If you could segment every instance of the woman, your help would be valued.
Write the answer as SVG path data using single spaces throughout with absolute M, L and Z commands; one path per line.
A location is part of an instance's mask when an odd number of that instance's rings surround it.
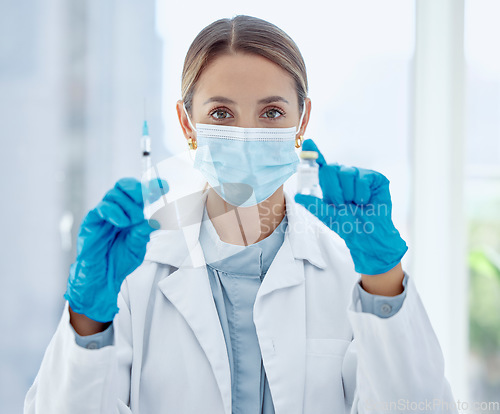
M 141 185 L 135 179 L 122 179 L 84 219 L 79 234 L 77 259 L 71 267 L 63 316 L 25 401 L 25 413 L 225 413 L 323 413 L 404 411 L 418 404 L 419 409 L 440 412 L 436 403 L 454 400 L 444 373 L 441 349 L 411 278 L 403 271 L 400 262 L 408 247 L 391 222 L 391 204 L 387 178 L 374 171 L 327 163 L 312 140 L 305 140 L 302 149 L 318 151 L 323 199 L 300 195 L 293 197 L 283 190 L 283 183 L 295 172 L 298 160 L 294 150 L 301 144 L 311 113 L 305 66 L 297 46 L 282 30 L 264 20 L 242 15 L 214 22 L 200 32 L 187 52 L 182 79 L 182 98 L 176 105 L 181 127 L 191 149 L 196 150 L 195 167 L 210 185 L 195 204 L 196 225 L 184 230 L 154 231 L 144 218 Z M 421 404 L 433 402 L 432 410 Z

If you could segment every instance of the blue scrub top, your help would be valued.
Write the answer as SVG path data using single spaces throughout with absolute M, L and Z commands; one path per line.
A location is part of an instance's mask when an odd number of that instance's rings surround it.
M 286 215 L 270 236 L 256 243 L 246 246 L 233 245 L 221 241 L 209 217 L 205 207 L 202 221 L 199 240 L 205 256 L 210 284 L 224 335 L 228 354 L 231 374 L 232 402 L 232 414 L 255 413 L 274 414 L 274 408 L 264 367 L 253 318 L 253 307 L 257 292 L 266 273 L 283 242 L 288 220 Z

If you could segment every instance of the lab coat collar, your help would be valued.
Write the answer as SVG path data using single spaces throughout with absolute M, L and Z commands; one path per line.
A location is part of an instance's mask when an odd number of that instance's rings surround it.
M 193 199 L 190 205 L 190 210 L 180 221 L 188 224 L 177 230 L 158 230 L 151 233 L 145 257 L 148 260 L 177 267 L 194 267 L 205 266 L 205 261 L 199 242 L 200 226 L 208 191 L 200 192 L 200 196 Z M 323 251 L 318 242 L 318 233 L 322 224 L 301 205 L 295 202 L 291 193 L 284 191 L 288 223 L 284 239 L 289 241 L 295 259 L 304 259 L 319 268 L 324 269 L 326 265 Z
M 264 277 L 278 250 L 281 246 L 283 242 L 287 225 L 287 216 L 285 215 L 279 224 L 268 237 L 247 246 L 226 243 L 221 240 L 205 208 L 201 225 L 199 240 L 203 250 L 207 264 L 220 271 L 240 275 L 251 275 Z

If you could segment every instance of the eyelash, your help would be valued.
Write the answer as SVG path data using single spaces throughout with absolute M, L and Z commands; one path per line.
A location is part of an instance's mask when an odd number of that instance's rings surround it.
M 208 114 L 214 121 L 218 122 L 226 120 L 228 118 L 213 118 L 212 116 L 215 112 L 220 111 L 224 111 L 228 113 L 230 113 L 231 112 L 227 109 L 229 108 L 223 107 L 218 106 L 211 109 Z M 280 116 L 272 118 L 265 118 L 274 121 L 286 115 L 285 111 L 279 108 L 275 107 L 269 107 L 265 109 L 264 113 L 273 110 L 277 111 L 280 115 Z

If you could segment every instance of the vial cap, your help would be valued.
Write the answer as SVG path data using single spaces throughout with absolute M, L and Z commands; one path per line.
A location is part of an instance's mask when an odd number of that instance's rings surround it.
M 315 151 L 301 151 L 299 155 L 301 159 L 317 159 L 318 157 L 318 153 Z

